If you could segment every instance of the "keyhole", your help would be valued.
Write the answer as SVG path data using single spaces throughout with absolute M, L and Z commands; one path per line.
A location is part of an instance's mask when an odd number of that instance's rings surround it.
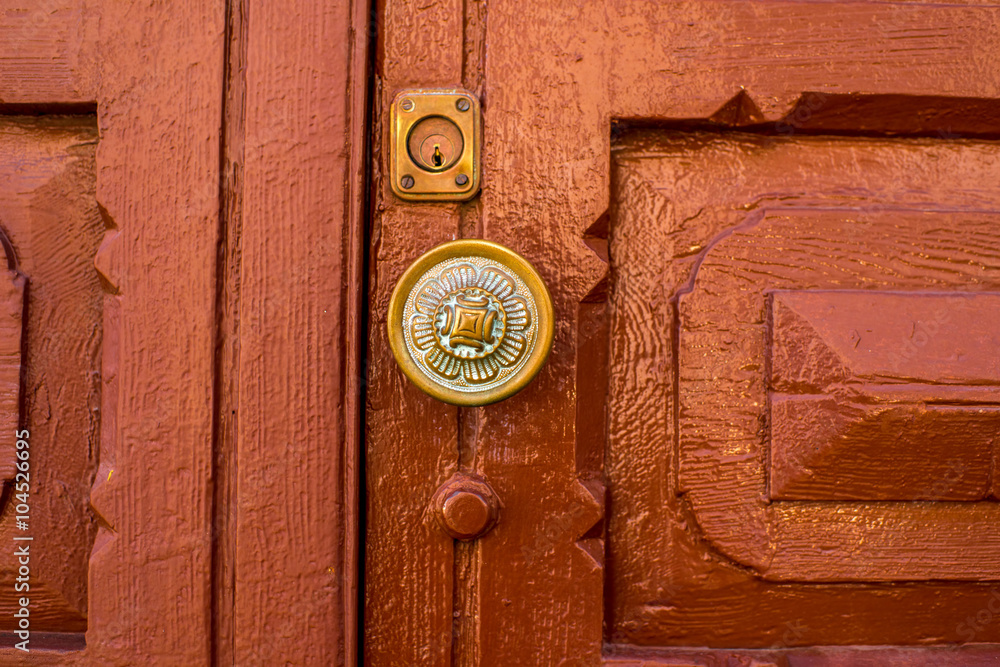
M 407 140 L 409 152 L 414 164 L 418 167 L 431 172 L 442 172 L 454 166 L 463 153 L 464 143 L 462 133 L 452 121 L 437 115 L 420 120 L 412 129 Z

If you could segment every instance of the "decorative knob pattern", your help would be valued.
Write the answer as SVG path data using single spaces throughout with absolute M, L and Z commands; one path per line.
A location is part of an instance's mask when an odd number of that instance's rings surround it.
M 551 299 L 541 279 L 528 262 L 512 251 L 497 244 L 479 240 L 449 242 L 431 250 L 410 267 L 398 284 L 391 300 L 388 321 L 390 341 L 397 360 L 404 371 L 421 389 L 441 400 L 461 405 L 482 405 L 508 397 L 530 382 L 544 363 L 551 345 L 553 328 Z

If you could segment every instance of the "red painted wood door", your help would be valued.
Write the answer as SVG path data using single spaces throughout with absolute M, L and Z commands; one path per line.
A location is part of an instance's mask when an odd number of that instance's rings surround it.
M 484 665 L 983 665 L 1000 663 L 1000 370 L 1000 143 L 1000 52 L 996 44 L 997 8 L 976 3 L 756 2 L 441 2 L 388 2 L 381 7 L 376 87 L 368 390 L 365 657 L 371 664 Z M 555 301 L 555 341 L 548 364 L 531 385 L 508 400 L 482 408 L 455 408 L 420 393 L 396 367 L 384 330 L 389 296 L 404 269 L 426 249 L 459 237 L 494 240 L 523 254 L 541 272 Z M 404 202 L 391 193 L 387 109 L 399 89 L 460 87 L 482 97 L 484 135 L 482 192 L 468 204 Z M 503 503 L 498 524 L 475 542 L 454 541 L 439 528 L 428 508 L 435 490 L 457 471 L 482 476 Z
M 211 457 L 214 261 L 218 214 L 221 12 L 183 2 L 172 9 L 127 3 L 44 1 L 34 3 L 0 2 L 0 224 L 6 268 L 0 282 L 4 306 L 1 452 L 4 490 L 0 520 L 0 623 L 2 664 L 151 664 L 166 660 L 196 665 L 208 659 L 211 599 Z
M 0 665 L 328 665 L 356 663 L 357 500 L 363 224 L 369 13 L 366 2 L 301 2 L 290 9 L 265 1 L 0 0 L 0 459 Z

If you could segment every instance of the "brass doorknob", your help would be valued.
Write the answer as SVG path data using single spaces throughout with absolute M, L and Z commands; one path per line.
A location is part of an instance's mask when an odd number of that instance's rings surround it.
M 390 344 L 399 367 L 421 390 L 440 400 L 462 406 L 486 405 L 509 397 L 528 384 L 546 361 L 553 339 L 553 309 L 550 295 L 538 273 L 524 258 L 504 246 L 484 240 L 459 240 L 438 245 L 415 261 L 405 272 L 391 296 L 387 321 Z

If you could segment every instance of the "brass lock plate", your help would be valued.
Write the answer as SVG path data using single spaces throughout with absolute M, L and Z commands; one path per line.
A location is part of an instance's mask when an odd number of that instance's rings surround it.
M 390 175 L 393 191 L 400 197 L 407 200 L 442 201 L 465 201 L 475 196 L 480 186 L 480 167 L 481 121 L 479 101 L 475 95 L 461 89 L 421 90 L 400 91 L 392 102 L 390 114 L 392 149 Z

